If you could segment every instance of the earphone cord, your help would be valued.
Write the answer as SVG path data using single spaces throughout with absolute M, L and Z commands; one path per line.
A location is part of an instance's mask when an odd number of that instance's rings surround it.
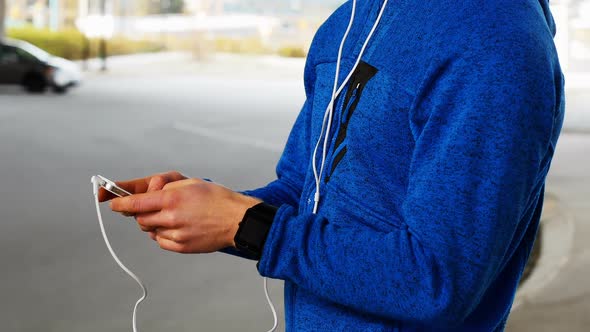
M 333 89 L 332 97 L 324 114 L 321 131 L 312 156 L 312 164 L 316 186 L 316 191 L 314 197 L 314 201 L 313 214 L 316 214 L 319 206 L 320 196 L 320 184 L 325 164 L 328 141 L 331 129 L 331 125 L 333 114 L 335 100 L 344 88 L 352 76 L 359 64 L 366 48 L 380 22 L 388 2 L 388 0 L 384 0 L 376 20 L 373 25 L 364 43 L 352 68 L 338 89 L 335 88 L 338 86 L 338 79 L 343 47 L 354 22 L 355 16 L 356 4 L 357 0 L 353 0 L 352 5 L 351 17 L 346 31 L 343 37 L 339 48 L 336 66 L 335 81 Z M 318 174 L 316 163 L 316 155 L 323 135 L 324 139 L 320 169 Z M 325 135 L 323 133 L 326 128 Z
M 274 332 L 276 329 L 278 325 L 278 320 L 276 311 L 273 303 L 269 295 L 268 286 L 268 278 L 264 276 L 264 289 L 266 298 L 273 315 L 274 322 L 273 327 L 267 332 Z
M 123 264 L 115 253 L 106 234 L 99 203 L 98 196 L 99 185 L 97 181 L 93 178 L 93 191 L 95 199 L 96 209 L 100 227 L 104 240 L 109 251 L 112 256 L 121 269 L 125 272 L 138 283 L 142 290 L 143 294 L 138 300 L 135 304 L 133 311 L 133 316 L 132 320 L 133 332 L 137 332 L 136 319 L 137 309 L 139 304 L 146 299 L 147 295 L 147 290 L 145 286 L 141 280 L 130 270 Z
M 313 214 L 317 213 L 317 209 L 319 204 L 320 194 L 320 186 L 321 178 L 323 173 L 326 156 L 327 143 L 331 125 L 335 100 L 341 89 L 337 89 L 343 48 L 354 21 L 356 6 L 356 0 L 353 0 L 351 16 L 346 30 L 340 44 L 337 57 L 336 65 L 336 69 L 332 94 L 331 98 L 323 117 L 321 131 L 312 156 L 313 161 L 312 165 L 316 184 L 316 191 L 314 195 L 314 203 Z M 317 151 L 323 136 L 326 129 L 326 134 L 324 140 L 320 170 L 318 172 L 316 164 L 316 157 Z M 344 81 L 341 88 L 346 84 L 347 80 Z M 326 124 L 326 119 L 328 120 Z
M 123 264 L 115 253 L 106 234 L 99 203 L 98 196 L 99 185 L 95 178 L 92 179 L 93 187 L 93 191 L 98 219 L 101 231 L 106 245 L 110 253 L 120 268 L 138 283 L 141 288 L 143 293 L 142 295 L 135 304 L 133 311 L 133 316 L 132 320 L 133 332 L 137 332 L 137 326 L 136 322 L 137 313 L 137 309 L 140 303 L 146 299 L 147 295 L 147 289 L 143 282 L 128 268 Z M 272 312 L 274 322 L 272 328 L 267 332 L 274 332 L 278 325 L 278 319 L 275 307 L 269 295 L 268 286 L 268 279 L 264 276 L 264 288 L 266 299 Z

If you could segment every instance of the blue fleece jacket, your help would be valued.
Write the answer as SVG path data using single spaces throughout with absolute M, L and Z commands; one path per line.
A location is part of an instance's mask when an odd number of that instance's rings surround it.
M 271 227 L 258 268 L 262 276 L 285 280 L 286 331 L 503 331 L 519 280 L 534 241 L 540 219 L 545 181 L 563 120 L 563 78 L 553 41 L 555 27 L 546 0 L 464 1 L 459 2 L 391 0 L 352 80 L 337 100 L 324 175 L 321 184 L 321 203 L 317 214 L 312 213 L 315 185 L 310 158 L 321 131 L 322 119 L 331 94 L 338 47 L 350 17 L 351 2 L 347 2 L 324 23 L 315 36 L 304 70 L 306 98 L 277 167 L 277 180 L 260 189 L 246 192 L 280 208 Z M 382 0 L 359 0 L 354 25 L 345 47 L 340 76 L 343 80 L 351 69 L 382 4 Z

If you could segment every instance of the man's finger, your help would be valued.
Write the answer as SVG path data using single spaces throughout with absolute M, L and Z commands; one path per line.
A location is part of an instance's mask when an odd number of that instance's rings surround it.
M 156 212 L 148 213 L 144 213 L 136 217 L 137 222 L 142 229 L 142 230 L 147 229 L 147 231 L 154 231 L 162 229 L 172 229 L 179 228 L 177 221 L 173 219 L 170 211 L 164 210 Z
M 141 213 L 153 212 L 160 211 L 163 207 L 163 198 L 164 196 L 162 191 L 158 191 L 156 192 L 146 193 L 129 196 L 118 198 L 112 199 L 110 206 L 113 211 L 118 212 L 123 212 L 136 214 Z
M 161 175 L 156 175 L 158 176 L 154 176 L 150 179 L 148 187 L 146 192 L 149 192 L 161 190 L 165 185 L 169 182 L 165 176 Z
M 170 227 L 170 221 L 166 217 L 164 213 L 160 211 L 157 212 L 145 213 L 136 216 L 135 218 L 139 226 L 142 230 L 147 232 L 151 232 L 155 231 L 159 227 Z
M 154 232 L 156 229 L 156 227 L 150 226 L 145 226 L 138 223 L 139 226 L 142 231 L 147 232 Z
M 184 245 L 170 240 L 160 236 L 156 234 L 156 240 L 161 248 L 165 250 L 181 253 L 187 252 L 184 246 Z
M 185 179 L 183 175 L 178 172 L 174 171 L 153 175 L 149 181 L 149 186 L 148 184 L 147 192 L 162 190 L 167 184 Z
M 188 178 L 190 179 L 186 179 L 178 181 L 168 183 L 161 189 L 168 190 L 185 186 L 189 185 L 196 184 L 204 183 L 204 181 L 200 179 L 194 178 Z
M 163 238 L 164 238 L 177 243 L 184 243 L 188 241 L 188 239 L 182 234 L 181 230 L 177 229 L 159 228 L 156 231 L 157 236 Z

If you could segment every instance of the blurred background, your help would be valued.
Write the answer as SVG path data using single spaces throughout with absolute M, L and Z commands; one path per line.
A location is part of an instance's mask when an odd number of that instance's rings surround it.
M 90 177 L 98 173 L 115 180 L 133 178 L 173 169 L 190 176 L 211 178 L 236 190 L 262 186 L 273 179 L 275 165 L 304 98 L 302 74 L 305 58 L 313 33 L 342 0 L 0 0 L 0 281 L 0 331 L 130 331 L 132 306 L 141 293 L 136 284 L 116 266 L 103 243 L 94 210 Z M 507 331 L 589 331 L 590 313 L 590 225 L 588 221 L 590 188 L 590 0 L 555 0 L 551 6 L 558 28 L 556 43 L 566 77 L 567 113 L 562 135 L 547 184 L 547 195 L 541 230 L 515 302 Z M 263 286 L 254 263 L 225 255 L 179 255 L 162 251 L 129 220 L 105 210 L 106 228 L 117 254 L 148 284 L 149 298 L 140 308 L 138 318 L 140 331 L 266 331 L 273 323 L 264 297 Z M 281 314 L 279 330 L 283 330 L 282 282 L 270 281 L 271 294 Z

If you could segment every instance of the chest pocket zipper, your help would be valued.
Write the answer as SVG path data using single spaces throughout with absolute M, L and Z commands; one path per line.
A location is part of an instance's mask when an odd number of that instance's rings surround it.
M 329 174 L 326 175 L 325 182 L 327 183 L 338 165 L 347 153 L 347 147 L 344 143 L 347 135 L 347 131 L 349 123 L 360 100 L 363 91 L 367 83 L 375 76 L 378 71 L 378 69 L 365 62 L 361 61 L 352 76 L 347 88 L 342 110 L 340 125 L 333 150 L 335 155 L 333 159 Z

